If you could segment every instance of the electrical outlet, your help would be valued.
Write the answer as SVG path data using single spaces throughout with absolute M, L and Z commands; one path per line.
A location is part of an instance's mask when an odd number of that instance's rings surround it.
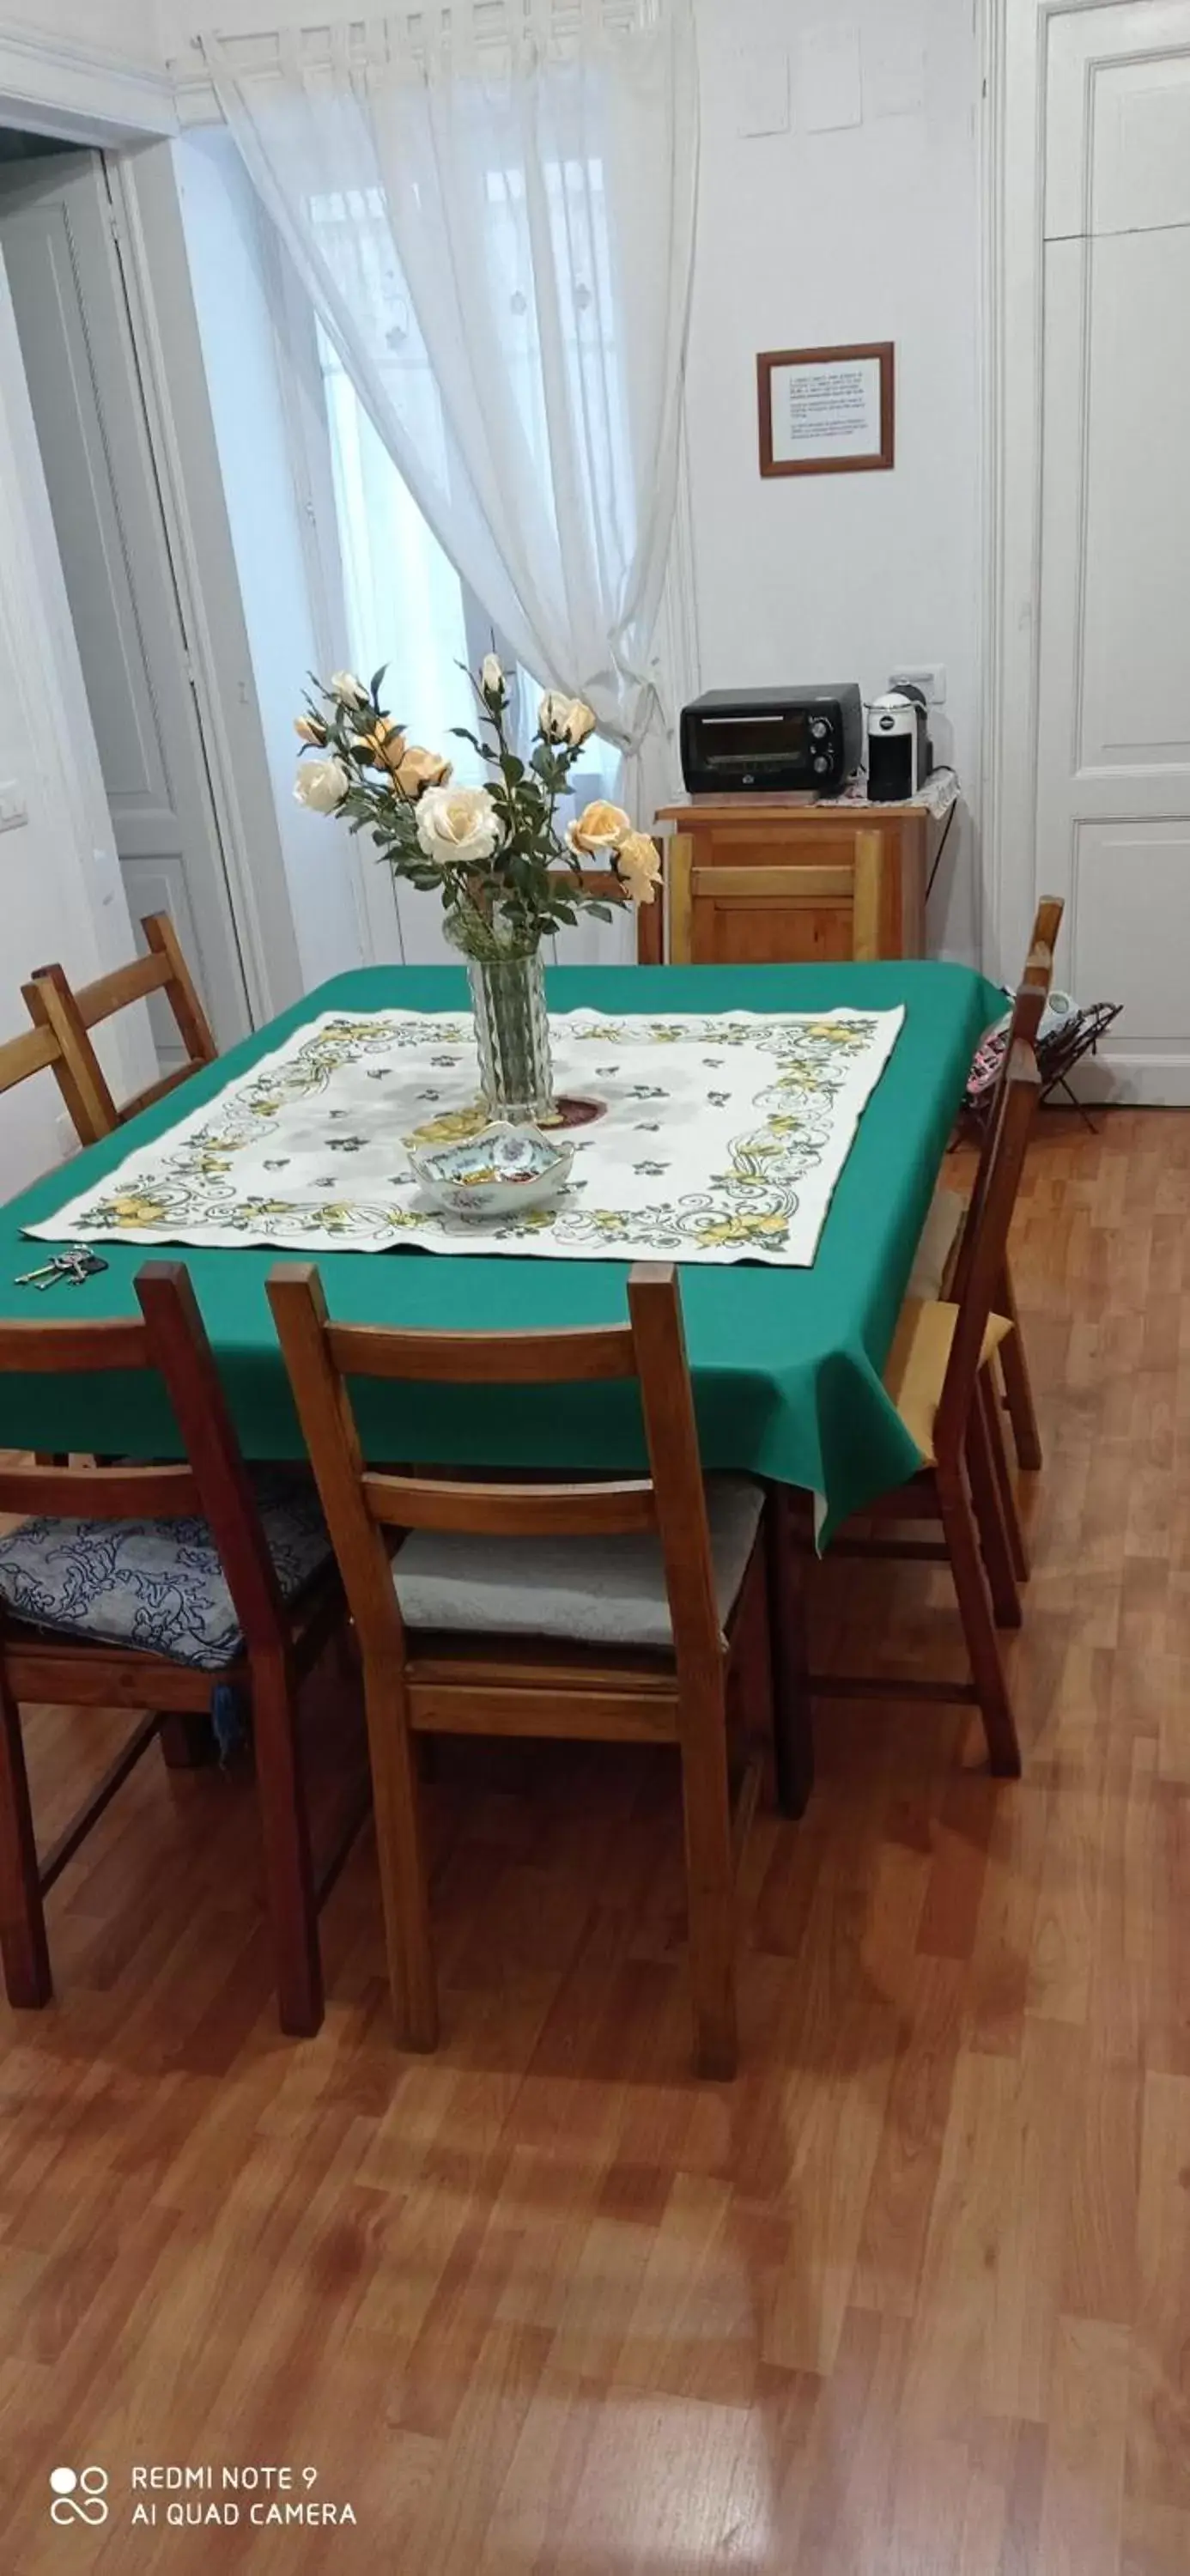
M 889 687 L 894 691 L 909 683 L 921 690 L 930 706 L 943 706 L 946 702 L 946 673 L 943 665 L 914 666 L 907 663 L 898 666 L 890 676 Z

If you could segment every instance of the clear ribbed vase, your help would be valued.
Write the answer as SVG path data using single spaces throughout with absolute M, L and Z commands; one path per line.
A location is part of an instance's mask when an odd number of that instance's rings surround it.
M 494 960 L 468 958 L 468 973 L 475 1019 L 482 1095 L 490 1114 L 518 1125 L 556 1120 L 549 1027 L 540 951 Z
M 475 1021 L 483 1104 L 489 1115 L 516 1124 L 556 1123 L 551 1047 L 539 942 L 523 923 L 484 914 L 462 903 L 445 916 L 446 935 L 466 958 Z

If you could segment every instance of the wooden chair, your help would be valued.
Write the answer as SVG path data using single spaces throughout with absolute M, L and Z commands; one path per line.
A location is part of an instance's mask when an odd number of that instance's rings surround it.
M 877 1524 L 938 1519 L 944 1536 L 938 1544 L 894 1537 L 854 1538 L 846 1529 L 831 1545 L 834 1554 L 948 1561 L 954 1579 L 971 1671 L 969 1681 L 901 1676 L 811 1675 L 806 1645 L 804 1588 L 809 1535 L 797 1526 L 791 1498 L 781 1491 L 771 1495 L 776 1574 L 770 1595 L 780 1667 L 785 1677 L 785 1711 L 794 1711 L 797 1746 L 791 1762 L 802 1806 L 813 1777 L 811 1703 L 818 1696 L 972 1702 L 980 1707 L 992 1772 L 1001 1777 L 1020 1774 L 1019 1746 L 981 1554 L 995 1521 L 994 1467 L 989 1448 L 990 1365 L 1013 1329 L 993 1305 L 1039 1088 L 1034 1050 L 1018 1039 L 1008 1062 L 986 1153 L 981 1163 L 965 1233 L 956 1302 L 906 1299 L 886 1368 L 884 1382 L 925 1462 L 917 1474 L 864 1510 L 863 1519 Z
M 72 1468 L 0 1462 L 0 1513 L 37 1516 L 0 1541 L 0 1948 L 8 1997 L 13 2006 L 41 2007 L 53 1992 L 43 1899 L 153 1737 L 182 1716 L 209 1711 L 213 1685 L 229 1685 L 251 1702 L 267 1897 L 281 2028 L 297 2035 L 317 2031 L 323 2012 L 316 1897 L 295 1720 L 297 1686 L 345 1615 L 341 1587 L 312 1489 L 290 1498 L 274 1485 L 262 1499 L 244 1466 L 188 1275 L 180 1265 L 154 1261 L 141 1268 L 136 1283 L 143 1321 L 34 1320 L 0 1324 L 0 1374 L 157 1370 L 164 1379 L 186 1452 L 185 1464 Z M 36 1848 L 19 1715 L 22 1703 L 147 1711 L 81 1812 L 44 1856 Z M 191 1529 L 184 1558 L 171 1565 L 172 1523 L 198 1515 L 208 1523 L 216 1553 L 202 1569 Z M 130 1642 L 129 1618 L 146 1638 L 162 1621 L 162 1595 L 167 1593 L 173 1649 Z
M 101 1096 L 84 1070 L 82 1086 L 76 1086 L 55 1030 L 43 1023 L 0 1044 L 0 1096 L 42 1070 L 52 1070 L 66 1099 L 76 1131 L 82 1136 L 84 1123 L 94 1127 L 95 1134 L 106 1131 L 96 1123 L 104 1114 Z
M 599 1328 L 503 1334 L 396 1331 L 330 1324 L 319 1276 L 311 1267 L 277 1266 L 269 1279 L 270 1301 L 362 1650 L 389 1965 L 398 2039 L 413 2049 L 436 2045 L 438 2022 L 413 1738 L 423 1732 L 673 1742 L 681 1755 L 696 2060 L 702 2073 L 728 2078 L 736 2066 L 732 1843 L 741 1844 L 756 1794 L 757 1765 L 746 1765 L 733 1818 L 729 1792 L 728 1695 L 751 1648 L 770 1704 L 761 1490 L 740 1478 L 703 1481 L 674 1270 L 638 1265 L 628 1287 L 630 1323 Z M 514 1385 L 639 1380 L 650 1474 L 606 1483 L 505 1483 L 368 1469 L 362 1454 L 347 1381 L 369 1378 Z M 413 1534 L 391 1555 L 394 1532 Z
M 768 963 L 777 952 L 808 959 L 870 961 L 885 953 L 881 933 L 886 900 L 884 836 L 876 829 L 860 829 L 820 864 L 799 866 L 741 863 L 705 864 L 697 856 L 697 835 L 678 832 L 669 845 L 669 959 L 674 964 Z M 727 850 L 737 838 L 746 850 L 755 846 L 757 828 L 736 816 L 724 824 L 717 846 Z M 773 929 L 776 916 L 781 916 L 781 948 L 774 949 Z
M 1005 1403 L 1010 1418 L 1018 1465 L 1032 1472 L 1041 1468 L 1042 1453 L 1033 1392 L 1009 1262 L 1006 1254 L 1003 1276 L 997 1285 L 996 1306 L 1015 1328 L 1001 1353 Z M 950 1296 L 967 1210 L 963 1195 L 943 1183 L 936 1190 L 915 1261 L 909 1292 L 924 1297 Z M 1034 1044 L 1053 980 L 1055 947 L 1064 912 L 1064 899 L 1044 896 L 1037 909 L 1029 951 L 1017 998 L 1004 1058 L 1006 1067 L 1014 1038 L 1023 1037 Z M 1022 996 L 1038 996 L 1037 1008 L 1021 1015 Z
M 664 961 L 664 931 L 665 905 L 664 882 L 664 877 L 657 882 L 653 904 L 635 906 L 636 962 L 642 965 L 661 965 Z M 587 895 L 610 904 L 631 907 L 631 899 L 626 889 L 609 869 L 579 870 L 577 877 L 571 868 L 561 868 L 551 872 L 561 888 L 578 883 Z M 655 837 L 655 845 L 664 865 L 664 842 Z
M 141 923 L 150 953 L 76 990 L 72 988 L 60 963 L 40 967 L 21 990 L 37 1030 L 52 1034 L 58 1051 L 50 1061 L 81 1143 L 87 1145 L 108 1134 L 181 1084 L 202 1066 L 216 1059 L 217 1049 L 172 922 L 167 913 L 147 915 Z M 159 991 L 165 994 L 186 1050 L 186 1061 L 117 1106 L 90 1039 L 90 1030 L 120 1010 Z

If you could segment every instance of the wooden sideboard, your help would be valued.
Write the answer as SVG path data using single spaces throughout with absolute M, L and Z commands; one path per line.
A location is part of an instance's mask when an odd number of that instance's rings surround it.
M 925 887 L 945 826 L 925 805 L 821 805 L 798 798 L 741 795 L 691 798 L 660 810 L 657 820 L 675 826 L 666 848 L 668 956 L 672 963 L 736 964 L 911 957 L 925 954 Z

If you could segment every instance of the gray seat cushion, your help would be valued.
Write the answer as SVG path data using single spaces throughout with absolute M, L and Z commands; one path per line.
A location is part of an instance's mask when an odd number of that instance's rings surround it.
M 83 1640 L 149 1651 L 194 1668 L 217 1671 L 235 1660 L 243 1642 L 226 1579 L 207 1523 L 200 1519 L 117 1521 L 36 1518 L 0 1541 L 0 1598 L 21 1620 Z M 301 1471 L 267 1469 L 255 1472 L 252 1482 L 283 1599 L 292 1600 L 330 1557 L 330 1545 L 312 1483 Z
M 394 1581 L 403 1618 L 408 1628 L 547 1637 L 617 1647 L 668 1650 L 673 1642 L 659 1540 L 651 1533 L 544 1540 L 411 1532 L 393 1559 Z M 725 1475 L 706 1479 L 706 1493 L 720 1625 L 725 1628 L 747 1567 L 763 1507 L 763 1491 L 748 1479 Z

